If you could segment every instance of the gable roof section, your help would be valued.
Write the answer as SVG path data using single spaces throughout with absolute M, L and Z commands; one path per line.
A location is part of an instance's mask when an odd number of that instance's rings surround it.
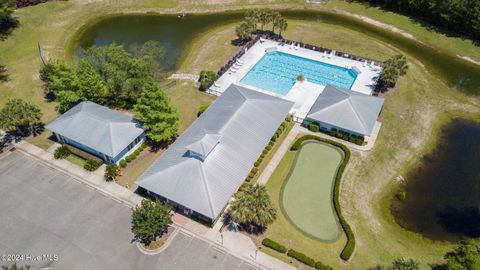
M 115 157 L 140 135 L 144 132 L 139 122 L 132 117 L 89 101 L 85 101 L 78 104 L 47 125 L 46 128 L 63 136 L 111 157 Z
M 168 149 L 140 178 L 136 183 L 143 188 L 195 211 L 213 220 L 217 218 L 233 194 L 243 182 L 257 159 L 293 105 L 292 102 L 232 84 Z M 192 157 L 187 153 L 193 149 L 197 152 L 208 154 L 204 160 Z
M 371 135 L 376 121 L 384 103 L 384 99 L 363 94 L 353 91 L 344 89 L 330 85 L 327 85 L 323 91 L 318 97 L 307 115 L 307 118 L 313 120 L 329 124 L 364 135 Z

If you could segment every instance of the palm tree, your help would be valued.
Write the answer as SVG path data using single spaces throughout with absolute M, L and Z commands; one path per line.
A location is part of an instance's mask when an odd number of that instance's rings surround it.
M 254 25 L 254 29 L 256 30 L 257 29 L 257 25 L 259 21 L 259 19 L 260 11 L 257 9 L 248 9 L 245 14 L 245 18 L 246 20 L 251 19 Z
M 266 10 L 262 10 L 258 11 L 258 19 L 261 24 L 261 28 L 262 32 L 264 30 L 264 26 L 270 22 L 271 20 L 270 11 Z
M 252 224 L 260 227 L 264 227 L 273 222 L 276 218 L 277 213 L 270 199 L 265 186 L 261 185 L 248 185 L 244 190 L 240 191 L 235 195 L 234 200 L 231 204 L 229 212 L 230 216 L 236 221 L 243 224 Z
M 281 36 L 282 32 L 286 30 L 288 26 L 288 23 L 286 19 L 282 17 L 278 22 L 279 35 Z
M 272 11 L 270 17 L 271 15 L 272 28 L 272 32 L 275 32 L 275 27 L 279 26 L 279 22 L 282 18 L 281 14 L 277 11 Z

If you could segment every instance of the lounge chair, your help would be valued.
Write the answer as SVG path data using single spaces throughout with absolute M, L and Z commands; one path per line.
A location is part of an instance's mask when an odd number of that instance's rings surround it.
M 217 82 L 214 82 L 214 86 L 218 88 L 222 87 L 220 86 L 222 85 Z
M 244 64 L 244 61 L 240 59 L 237 59 L 237 63 Z
M 363 67 L 367 67 L 368 66 L 368 62 L 366 59 L 363 64 Z
M 323 53 L 322 57 L 326 57 L 327 56 L 327 52 L 325 51 L 323 51 Z

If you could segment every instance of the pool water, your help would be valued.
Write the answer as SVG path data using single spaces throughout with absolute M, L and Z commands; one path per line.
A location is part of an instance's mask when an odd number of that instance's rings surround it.
M 282 95 L 286 95 L 296 82 L 298 75 L 302 74 L 307 81 L 321 85 L 325 85 L 329 84 L 347 89 L 351 89 L 357 75 L 353 70 L 289 54 L 281 52 L 273 52 L 265 54 L 247 74 L 241 79 L 241 83 L 276 93 Z

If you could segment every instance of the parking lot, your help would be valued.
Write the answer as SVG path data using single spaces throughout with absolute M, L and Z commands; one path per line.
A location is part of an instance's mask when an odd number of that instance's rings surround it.
M 22 153 L 14 152 L 0 158 L 0 257 L 0 265 L 10 265 L 11 254 L 17 255 L 18 265 L 28 264 L 36 268 L 63 269 L 214 269 L 254 269 L 250 264 L 223 251 L 216 246 L 192 236 L 179 232 L 165 251 L 155 255 L 146 255 L 140 252 L 132 241 L 133 237 L 130 231 L 130 220 L 131 210 L 125 205 L 110 198 Z

